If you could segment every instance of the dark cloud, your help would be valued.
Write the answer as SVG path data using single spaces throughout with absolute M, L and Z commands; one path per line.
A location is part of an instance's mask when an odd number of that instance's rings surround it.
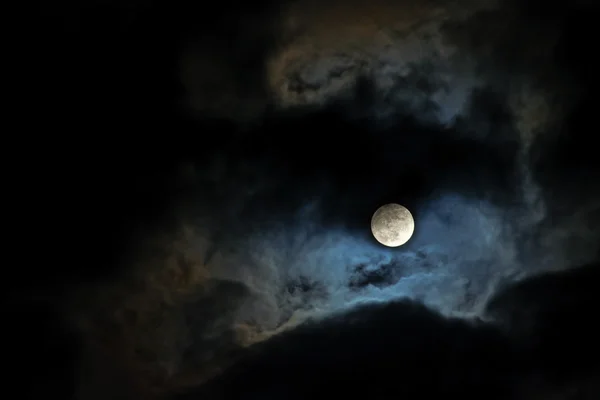
M 345 314 L 307 323 L 291 332 L 285 333 L 251 349 L 249 355 L 228 373 L 206 387 L 207 392 L 182 396 L 177 398 L 194 398 L 198 396 L 214 398 L 277 398 L 284 396 L 291 398 L 304 398 L 325 393 L 346 396 L 352 393 L 358 396 L 385 396 L 391 394 L 406 396 L 423 396 L 458 395 L 467 398 L 479 398 L 483 390 L 492 398 L 508 398 L 519 373 L 520 355 L 503 334 L 472 321 L 448 320 L 418 304 L 405 301 L 361 306 Z
M 503 326 L 535 352 L 538 358 L 539 368 L 545 368 L 553 379 L 565 380 L 597 376 L 600 371 L 597 358 L 600 354 L 600 346 L 597 341 L 598 333 L 597 325 L 591 321 L 596 302 L 595 286 L 600 272 L 596 263 L 568 271 L 555 272 L 526 280 L 499 292 L 487 307 L 487 314 L 501 322 Z
M 588 321 L 595 303 L 594 284 L 585 282 L 598 282 L 598 265 L 591 265 L 584 268 L 555 276 L 530 279 L 501 293 L 488 306 L 498 322 L 504 316 L 512 322 L 502 321 L 502 328 L 478 320 L 448 319 L 420 305 L 405 301 L 360 306 L 351 311 L 321 320 L 310 321 L 288 333 L 284 333 L 250 349 L 234 368 L 200 388 L 175 397 L 179 399 L 207 398 L 223 399 L 244 397 L 251 398 L 304 398 L 329 392 L 339 396 L 353 395 L 384 398 L 393 395 L 401 395 L 408 398 L 432 398 L 442 396 L 458 396 L 462 398 L 480 398 L 484 392 L 487 398 L 510 399 L 540 398 L 551 395 L 555 398 L 593 398 L 599 387 L 593 383 L 598 374 L 598 355 L 597 332 Z
M 226 2 L 208 5 L 96 2 L 73 7 L 56 5 L 39 22 L 40 37 L 32 52 L 45 63 L 30 62 L 33 98 L 46 104 L 33 109 L 41 131 L 59 130 L 74 137 L 41 160 L 35 182 L 50 182 L 51 189 L 36 184 L 36 226 L 42 226 L 40 272 L 16 272 L 14 300 L 34 296 L 58 314 L 79 345 L 76 392 L 80 399 L 152 397 L 184 391 L 184 397 L 286 397 L 315 395 L 327 390 L 372 397 L 451 394 L 471 398 L 568 398 L 573 388 L 590 386 L 595 365 L 592 322 L 595 273 L 563 272 L 599 257 L 599 166 L 592 139 L 597 82 L 594 59 L 582 41 L 593 33 L 593 11 L 545 8 L 538 19 L 530 16 L 541 6 L 529 1 L 524 9 L 512 2 L 378 1 L 370 2 L 300 1 L 241 6 Z M 414 238 L 400 249 L 381 248 L 367 229 L 373 211 L 387 201 L 407 205 L 417 220 Z M 571 374 L 558 357 L 578 366 Z M 572 354 L 589 354 L 580 364 Z M 577 289 L 563 294 L 562 283 Z

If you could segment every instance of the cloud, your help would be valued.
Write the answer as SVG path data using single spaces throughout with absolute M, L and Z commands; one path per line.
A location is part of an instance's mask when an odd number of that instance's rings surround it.
M 500 290 L 486 307 L 486 314 L 498 322 L 520 340 L 525 342 L 540 358 L 538 362 L 552 374 L 553 379 L 561 381 L 600 374 L 599 362 L 600 346 L 598 342 L 598 328 L 591 317 L 594 313 L 596 295 L 595 292 L 600 272 L 597 264 L 590 264 L 570 270 L 539 275 Z
M 490 303 L 490 311 L 495 309 L 495 324 L 484 323 L 480 319 L 448 318 L 418 303 L 405 300 L 363 305 L 322 318 L 313 318 L 294 330 L 283 333 L 249 349 L 232 368 L 199 388 L 182 390 L 176 399 L 210 398 L 223 399 L 244 397 L 277 398 L 304 398 L 328 391 L 339 396 L 355 395 L 384 398 L 391 395 L 401 395 L 408 398 L 430 398 L 442 396 L 460 396 L 464 398 L 479 398 L 483 392 L 490 398 L 506 399 L 545 398 L 569 399 L 598 393 L 594 380 L 598 372 L 598 342 L 595 330 L 588 332 L 594 323 L 588 318 L 597 277 L 598 265 L 591 265 L 561 276 L 532 278 L 518 286 L 504 291 Z M 574 283 L 592 282 L 578 287 L 579 295 L 571 292 Z M 509 323 L 497 319 L 500 314 L 514 319 Z M 577 337 L 579 341 L 574 354 L 573 341 Z M 550 297 L 542 291 L 553 291 Z
M 514 151 L 503 152 L 480 143 L 441 136 L 440 132 L 409 123 L 395 125 L 396 130 L 406 125 L 406 136 L 414 138 L 414 146 L 406 148 L 407 167 L 402 168 L 403 147 L 382 159 L 377 157 L 379 149 L 369 156 L 366 144 L 374 140 L 396 140 L 390 133 L 346 121 L 343 113 L 315 112 L 280 116 L 258 131 L 244 134 L 238 149 L 256 146 L 229 157 L 228 150 L 182 169 L 183 197 L 174 206 L 173 230 L 164 230 L 155 241 L 142 237 L 135 269 L 119 285 L 99 286 L 93 294 L 85 293 L 102 312 L 82 306 L 78 314 L 88 338 L 94 343 L 103 334 L 121 342 L 115 363 L 124 364 L 123 358 L 131 360 L 130 372 L 139 379 L 145 378 L 158 388 L 199 384 L 236 359 L 241 348 L 281 336 L 308 319 L 346 311 L 353 307 L 408 299 L 420 302 L 444 316 L 478 316 L 497 287 L 535 272 L 569 266 L 574 259 L 585 260 L 595 256 L 597 234 L 590 230 L 586 242 L 579 242 L 577 251 L 563 246 L 584 230 L 571 216 L 547 226 L 540 225 L 539 209 L 523 199 L 521 190 L 507 192 L 511 184 L 521 184 L 519 175 L 513 173 Z M 368 220 L 376 207 L 389 199 L 408 204 L 417 222 L 416 234 L 406 246 L 396 250 L 379 247 L 368 232 Z M 445 163 L 435 153 L 438 146 L 462 155 Z M 342 141 L 347 136 L 370 139 L 356 144 Z M 377 162 L 365 174 L 361 159 Z M 541 221 L 547 225 L 546 209 L 542 209 Z M 319 141 L 319 135 L 332 135 L 327 141 Z M 339 129 L 318 131 L 328 125 Z M 413 154 L 420 145 L 422 157 Z
M 378 376 L 368 348 L 381 355 L 389 344 L 397 355 L 377 367 L 394 369 L 407 380 L 433 365 L 437 377 L 443 377 L 461 357 L 474 358 L 461 377 L 444 379 L 444 387 L 461 392 L 457 381 L 468 381 L 478 373 L 474 354 L 483 352 L 500 365 L 517 365 L 513 337 L 477 322 L 450 318 L 480 316 L 498 288 L 532 274 L 582 264 L 598 256 L 597 198 L 581 201 L 569 190 L 560 201 L 552 190 L 558 183 L 540 179 L 537 156 L 547 150 L 546 136 L 559 137 L 567 112 L 576 101 L 569 95 L 570 77 L 551 66 L 561 29 L 551 21 L 526 29 L 519 27 L 522 16 L 513 9 L 496 8 L 495 3 L 459 4 L 389 2 L 349 5 L 300 3 L 233 15 L 175 11 L 168 18 L 182 17 L 188 38 L 180 43 L 178 76 L 186 92 L 180 99 L 187 114 L 196 119 L 191 142 L 176 134 L 159 139 L 183 161 L 177 170 L 166 155 L 158 178 L 146 171 L 146 180 L 133 188 L 129 176 L 121 177 L 120 195 L 135 191 L 121 215 L 136 214 L 136 229 L 127 242 L 126 267 L 112 281 L 80 287 L 70 298 L 69 315 L 82 334 L 84 344 L 82 397 L 105 396 L 117 390 L 148 393 L 168 387 L 197 385 L 235 361 L 248 345 L 272 357 L 289 346 L 305 369 L 297 373 L 326 377 L 304 342 L 323 337 L 323 358 L 329 350 L 328 332 L 342 331 L 355 353 L 340 345 L 331 359 L 364 370 L 374 392 L 381 384 L 398 392 L 418 390 Z M 415 215 L 418 230 L 407 246 L 395 250 L 379 247 L 368 232 L 368 220 L 377 206 L 391 201 L 405 204 Z M 514 391 L 519 371 L 503 371 L 504 383 L 493 377 L 494 363 L 480 366 L 491 374 L 473 385 L 497 385 L 499 395 Z M 425 344 L 448 356 L 437 364 L 426 363 L 411 349 Z M 379 326 L 386 343 L 362 337 L 367 326 Z M 238 376 L 240 387 L 274 380 L 265 374 L 254 382 Z M 136 168 L 144 170 L 154 156 L 146 155 Z M 97 238 L 116 236 L 117 223 Z M 163 218 L 156 224 L 146 222 L 159 209 Z M 110 370 L 118 384 L 104 385 Z M 174 125 L 173 130 L 188 129 L 187 120 Z M 289 376 L 288 388 L 303 381 Z M 393 314 L 399 323 L 384 329 Z M 161 71 L 148 67 L 145 78 Z M 154 93 L 150 79 L 143 93 Z M 356 352 L 363 363 L 349 363 Z M 482 387 L 467 395 L 481 396 Z
M 303 398 L 327 390 L 343 396 L 349 393 L 374 396 L 390 393 L 406 396 L 418 394 L 422 396 L 447 394 L 480 395 L 479 391 L 493 387 L 498 398 L 503 398 L 510 393 L 513 376 L 518 355 L 502 334 L 472 322 L 446 319 L 418 304 L 404 301 L 359 307 L 349 312 L 305 324 L 291 332 L 282 334 L 251 349 L 249 355 L 228 373 L 199 391 L 182 397 L 208 396 L 218 398 L 232 398 L 242 396 L 276 398 L 285 395 L 294 398 Z M 456 365 L 477 366 L 479 372 L 457 369 Z M 489 364 L 474 363 L 480 360 L 481 352 L 485 352 Z M 486 367 L 491 373 L 485 374 Z
M 361 98 L 362 112 L 383 120 L 399 113 L 409 114 L 424 123 L 451 124 L 458 118 L 468 118 L 472 94 L 483 87 L 506 93 L 510 98 L 510 112 L 518 119 L 524 140 L 531 141 L 531 136 L 552 125 L 561 114 L 555 111 L 568 106 L 567 94 L 573 95 L 571 82 L 551 62 L 558 37 L 557 25 L 547 22 L 525 24 L 518 10 L 498 2 L 443 2 L 418 4 L 380 1 L 368 4 L 361 2 L 352 7 L 335 2 L 327 2 L 311 8 L 301 3 L 289 9 L 286 26 L 298 33 L 272 55 L 267 66 L 270 87 L 280 106 L 287 107 L 303 104 L 323 104 L 344 97 L 352 97 L 353 88 L 361 77 L 366 76 L 374 81 L 375 88 L 366 104 Z

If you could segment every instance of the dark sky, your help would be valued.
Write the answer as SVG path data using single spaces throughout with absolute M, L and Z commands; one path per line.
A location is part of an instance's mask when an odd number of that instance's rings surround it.
M 414 399 L 456 397 L 464 399 L 591 399 L 600 394 L 600 330 L 597 323 L 600 276 L 600 159 L 597 148 L 597 94 L 600 89 L 595 39 L 599 14 L 591 1 L 572 1 L 550 6 L 540 1 L 479 0 L 423 0 L 216 2 L 90 0 L 47 4 L 32 10 L 19 61 L 26 119 L 22 123 L 23 155 L 12 173 L 27 204 L 16 265 L 6 276 L 10 366 L 25 382 L 16 390 L 76 399 L 302 399 L 322 396 Z M 415 236 L 404 246 L 392 249 L 379 245 L 371 235 L 369 221 L 377 207 L 391 202 L 406 205 L 416 218 Z

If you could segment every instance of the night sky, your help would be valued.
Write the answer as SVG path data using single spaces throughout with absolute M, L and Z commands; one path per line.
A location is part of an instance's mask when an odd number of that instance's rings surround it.
M 19 106 L 26 111 L 16 131 L 23 146 L 6 154 L 16 159 L 9 173 L 25 211 L 6 207 L 4 212 L 24 222 L 11 234 L 20 247 L 9 248 L 3 284 L 10 297 L 5 307 L 6 361 L 20 398 L 209 400 L 345 398 L 380 399 L 597 399 L 600 394 L 600 158 L 598 150 L 598 92 L 597 25 L 600 15 L 593 1 L 575 0 L 549 5 L 541 1 L 491 0 L 421 0 L 212 2 L 119 0 L 56 1 L 33 7 L 23 26 Z M 385 203 L 401 203 L 413 213 L 416 229 L 411 241 L 398 248 L 383 247 L 371 235 L 370 218 Z

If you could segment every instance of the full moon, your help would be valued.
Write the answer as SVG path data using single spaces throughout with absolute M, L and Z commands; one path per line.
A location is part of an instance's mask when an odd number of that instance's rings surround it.
M 381 206 L 373 215 L 371 221 L 371 228 L 373 235 L 378 242 L 389 247 L 397 247 L 405 244 L 413 235 L 415 226 L 413 217 L 409 210 L 401 205 L 392 203 Z

